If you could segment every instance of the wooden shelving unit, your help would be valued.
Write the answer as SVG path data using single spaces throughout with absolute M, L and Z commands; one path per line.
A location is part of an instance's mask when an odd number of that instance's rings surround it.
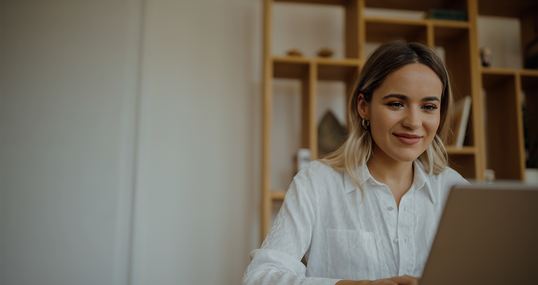
M 454 100 L 458 100 L 470 94 L 472 100 L 472 110 L 464 146 L 459 148 L 449 146 L 450 166 L 467 178 L 484 179 L 485 168 L 494 169 L 498 178 L 523 180 L 525 167 L 523 127 L 521 110 L 520 89 L 525 91 L 529 115 L 538 113 L 537 101 L 538 70 L 484 68 L 480 67 L 477 28 L 477 17 L 481 15 L 515 17 L 520 18 L 522 43 L 526 43 L 536 37 L 536 12 L 538 8 L 536 0 L 489 1 L 485 0 L 412 0 L 408 1 L 374 0 L 265 0 L 264 13 L 264 41 L 262 161 L 262 212 L 261 235 L 263 240 L 270 229 L 272 202 L 283 200 L 286 192 L 282 189 L 273 189 L 271 185 L 271 144 L 273 104 L 273 78 L 295 79 L 301 81 L 301 137 L 300 146 L 311 150 L 313 160 L 318 159 L 316 109 L 317 94 L 316 89 L 318 82 L 326 80 L 344 82 L 347 91 L 351 89 L 354 79 L 366 59 L 365 44 L 383 42 L 397 38 L 424 43 L 432 47 L 443 47 L 445 55 L 445 61 L 453 81 Z M 272 31 L 273 8 L 278 2 L 299 3 L 306 5 L 336 5 L 344 8 L 344 58 L 287 57 L 274 55 L 271 49 L 273 36 Z M 365 16 L 365 8 L 380 8 L 417 11 L 428 11 L 434 8 L 467 10 L 469 21 L 457 21 L 426 19 L 407 19 Z M 482 97 L 482 88 L 486 92 L 488 100 L 484 101 Z M 537 121 L 535 114 L 530 120 Z

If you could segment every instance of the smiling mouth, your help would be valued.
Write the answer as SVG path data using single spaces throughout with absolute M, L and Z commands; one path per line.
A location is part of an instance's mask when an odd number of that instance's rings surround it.
M 402 143 L 408 145 L 413 145 L 419 142 L 422 137 L 417 135 L 401 133 L 393 133 L 394 136 Z

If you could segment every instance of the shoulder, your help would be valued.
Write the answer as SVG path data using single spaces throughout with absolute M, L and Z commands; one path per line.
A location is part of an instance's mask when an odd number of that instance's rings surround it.
M 318 160 L 316 160 L 309 163 L 295 176 L 294 180 L 301 179 L 306 179 L 313 180 L 317 182 L 322 182 L 328 179 L 333 179 L 339 177 L 341 178 L 341 171 L 336 170 L 330 166 Z
M 426 182 L 432 191 L 432 192 L 437 192 L 437 194 L 433 194 L 439 197 L 444 204 L 452 187 L 456 185 L 465 185 L 470 184 L 466 179 L 462 177 L 459 173 L 450 167 L 446 167 L 445 171 L 441 173 L 433 175 L 427 175 Z
M 437 179 L 443 183 L 450 184 L 451 186 L 463 184 L 470 184 L 466 179 L 461 176 L 458 172 L 453 169 L 449 167 L 446 167 L 446 169 L 444 172 L 437 174 Z
M 441 173 L 436 174 L 432 175 L 426 175 L 427 179 L 427 183 L 438 185 L 442 185 L 446 187 L 450 188 L 455 185 L 468 184 L 470 183 L 464 178 L 456 171 L 450 167 L 446 167 L 445 171 Z
M 338 185 L 343 184 L 343 172 L 336 170 L 332 167 L 320 161 L 316 160 L 311 162 L 300 171 L 294 178 L 294 182 L 298 188 L 306 188 L 310 191 L 315 191 L 317 192 L 332 188 Z

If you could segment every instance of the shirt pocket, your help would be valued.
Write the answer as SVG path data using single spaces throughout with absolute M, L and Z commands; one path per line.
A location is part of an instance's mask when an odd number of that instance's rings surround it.
M 330 278 L 347 279 L 352 280 L 375 279 L 378 274 L 377 270 L 379 262 L 379 258 L 374 233 L 361 230 L 349 230 L 327 229 L 328 253 L 328 272 Z

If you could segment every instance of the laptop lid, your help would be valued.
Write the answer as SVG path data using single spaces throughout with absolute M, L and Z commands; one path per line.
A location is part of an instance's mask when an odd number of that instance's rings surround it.
M 420 285 L 469 284 L 538 284 L 538 187 L 512 183 L 497 183 L 492 185 L 480 184 L 453 187 L 449 195 L 430 254 L 420 281 Z

